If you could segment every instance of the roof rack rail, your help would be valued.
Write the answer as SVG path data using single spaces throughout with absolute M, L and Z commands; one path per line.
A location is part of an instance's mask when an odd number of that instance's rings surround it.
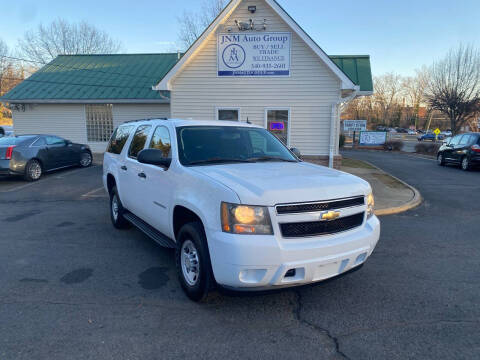
M 141 119 L 126 121 L 125 120 L 124 124 L 129 123 L 133 123 L 145 121 L 163 120 L 168 120 L 170 119 L 163 117 L 165 118 L 155 118 Z

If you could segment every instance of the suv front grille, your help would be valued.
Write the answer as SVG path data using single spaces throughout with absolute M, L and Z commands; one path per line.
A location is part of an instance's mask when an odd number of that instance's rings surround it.
M 363 224 L 364 216 L 364 212 L 354 215 L 348 216 L 331 221 L 299 222 L 297 223 L 284 223 L 279 225 L 284 238 L 306 237 L 313 236 L 317 236 L 333 234 L 350 230 L 358 227 Z
M 365 205 L 365 201 L 363 196 L 352 198 L 351 199 L 337 200 L 329 202 L 323 202 L 307 203 L 287 205 L 280 205 L 276 207 L 277 215 L 285 214 L 300 213 L 322 211 L 334 210 L 351 207 Z

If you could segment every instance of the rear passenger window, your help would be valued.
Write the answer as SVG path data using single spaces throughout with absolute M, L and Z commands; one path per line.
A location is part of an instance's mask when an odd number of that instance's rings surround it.
M 148 137 L 149 133 L 151 129 L 151 125 L 143 125 L 138 127 L 133 138 L 129 149 L 128 156 L 135 159 L 137 158 L 139 152 L 145 148 L 146 141 Z
M 163 126 L 158 126 L 155 130 L 151 140 L 149 148 L 154 149 L 161 150 L 164 158 L 171 158 L 171 141 L 169 132 L 167 128 Z
M 122 126 L 116 129 L 112 136 L 109 144 L 107 150 L 107 152 L 115 154 L 120 154 L 122 151 L 130 135 L 130 134 L 134 127 L 135 126 L 132 125 L 128 126 Z

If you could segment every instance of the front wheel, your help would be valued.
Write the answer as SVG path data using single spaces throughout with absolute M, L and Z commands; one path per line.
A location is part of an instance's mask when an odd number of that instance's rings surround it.
M 198 222 L 192 222 L 184 225 L 180 230 L 177 237 L 176 261 L 177 271 L 181 285 L 187 296 L 192 300 L 198 302 L 206 298 L 210 289 L 214 284 L 209 253 L 205 233 L 202 225 Z
M 471 167 L 470 162 L 468 158 L 468 157 L 465 156 L 462 160 L 461 165 L 462 170 L 467 171 L 469 171 Z
M 25 168 L 25 173 L 24 177 L 26 181 L 34 182 L 40 179 L 42 175 L 43 171 L 41 163 L 37 160 L 33 159 L 28 162 Z
M 439 166 L 444 166 L 445 164 L 445 159 L 443 153 L 439 154 L 438 154 L 437 158 L 437 162 Z

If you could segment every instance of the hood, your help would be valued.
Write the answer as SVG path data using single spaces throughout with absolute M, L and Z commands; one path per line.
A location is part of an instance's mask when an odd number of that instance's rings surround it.
M 299 163 L 273 162 L 271 163 L 234 164 L 195 167 L 191 169 L 215 180 L 235 191 L 243 204 L 254 205 L 273 206 L 278 204 L 319 201 L 367 195 L 370 190 L 370 185 L 365 181 L 355 176 L 335 170 L 305 162 Z

